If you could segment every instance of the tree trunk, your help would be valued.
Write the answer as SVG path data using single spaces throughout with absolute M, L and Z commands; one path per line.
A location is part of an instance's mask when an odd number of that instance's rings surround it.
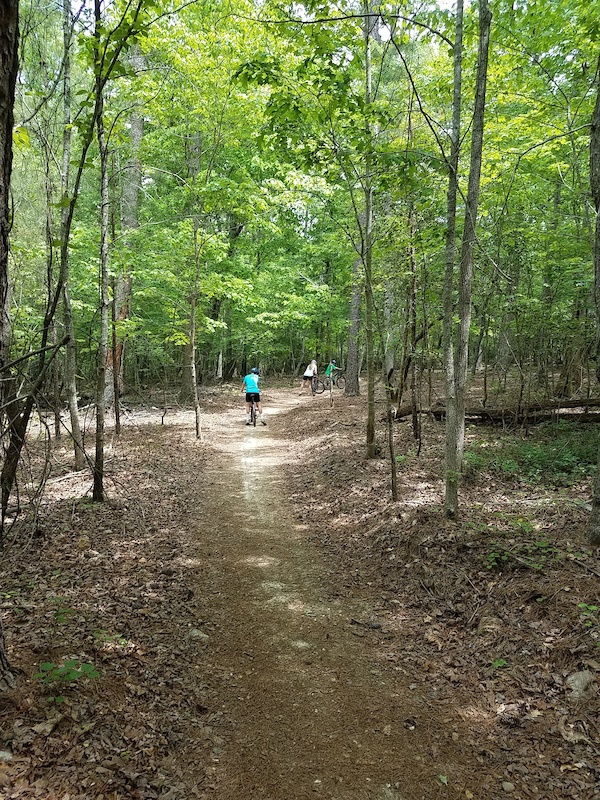
M 122 204 L 121 223 L 126 245 L 127 232 L 139 230 L 139 208 L 142 183 L 142 169 L 139 155 L 144 133 L 144 118 L 140 110 L 134 109 L 129 118 L 129 135 L 131 151 L 123 173 Z M 122 380 L 124 369 L 125 346 L 123 340 L 119 335 L 119 324 L 129 318 L 131 312 L 132 282 L 131 271 L 126 266 L 117 276 L 114 300 L 117 337 L 117 342 L 113 352 L 109 353 L 106 376 L 106 402 L 118 404 L 119 397 L 122 392 Z M 135 45 L 129 60 L 136 73 L 142 71 L 146 65 L 146 58 L 140 51 L 139 46 Z M 114 387 L 118 387 L 116 398 Z
M 372 129 L 369 115 L 369 108 L 372 103 L 371 35 L 372 28 L 376 25 L 376 20 L 370 16 L 371 6 L 370 0 L 366 0 L 364 8 L 365 13 L 364 24 L 365 50 L 365 105 L 367 109 L 365 124 L 365 132 L 367 144 L 367 151 L 365 155 L 365 173 L 363 186 L 365 207 L 364 229 L 361 239 L 362 246 L 361 255 L 365 273 L 365 327 L 367 374 L 367 428 L 366 432 L 367 458 L 375 457 L 375 402 L 374 398 L 375 376 L 374 351 L 374 298 L 372 280 L 373 201 L 372 148 Z
M 192 383 L 191 389 L 194 404 L 195 416 L 195 430 L 197 439 L 201 440 L 202 436 L 201 423 L 201 414 L 198 390 L 198 383 L 196 371 L 196 322 L 200 275 L 200 255 L 198 243 L 198 229 L 197 220 L 195 220 L 194 227 L 194 249 L 195 267 L 194 286 L 191 299 L 190 318 L 190 375 Z
M 383 321 L 384 329 L 383 334 L 384 338 L 383 345 L 383 374 L 387 384 L 392 381 L 396 365 L 396 341 L 395 300 L 395 294 L 396 290 L 392 281 L 388 281 L 384 289 L 383 314 Z
M 458 510 L 458 485 L 463 461 L 465 427 L 464 414 L 467 384 L 473 262 L 473 254 L 476 238 L 476 222 L 480 184 L 488 58 L 491 21 L 491 13 L 486 0 L 479 0 L 479 48 L 476 86 L 472 128 L 471 155 L 460 264 L 458 308 L 459 324 L 454 362 L 454 393 L 455 413 L 452 419 L 452 428 L 446 427 L 448 440 L 447 453 L 451 452 L 452 463 L 447 466 L 445 511 L 449 517 L 457 516 Z
M 13 117 L 15 85 L 18 69 L 18 49 L 19 33 L 18 0 L 1 0 L 0 5 L 0 409 L 4 409 L 7 396 L 9 352 L 11 333 L 8 257 L 9 253 L 9 234 L 11 222 L 10 201 L 10 183 L 12 167 L 12 151 Z M 0 619 L 0 692 L 13 688 L 16 683 L 6 655 L 5 639 Z M 4 410 L 0 414 L 0 427 L 4 428 Z
M 346 376 L 345 396 L 350 397 L 360 396 L 359 381 L 359 347 L 363 285 L 360 279 L 360 259 L 356 259 L 353 268 L 353 285 L 350 309 L 350 322 L 348 334 L 347 353 L 345 376 Z
M 411 352 L 411 395 L 412 417 L 413 437 L 418 443 L 419 453 L 421 446 L 421 429 L 417 380 L 417 360 L 416 356 L 417 340 L 417 291 L 416 258 L 414 241 L 416 224 L 414 207 L 411 206 L 409 213 L 409 250 L 411 281 L 411 286 L 409 314 Z
M 98 112 L 96 121 L 101 173 L 100 266 L 101 270 L 100 285 L 100 340 L 98 349 L 96 407 L 95 459 L 93 473 L 93 501 L 104 502 L 104 462 L 106 366 L 107 362 L 109 326 L 109 310 L 110 306 L 108 264 L 109 204 L 108 157 L 103 118 L 103 87 L 101 83 L 101 64 L 97 59 L 94 67 L 97 71 L 96 84 L 96 100 Z M 98 35 L 101 19 L 101 0 L 95 0 L 96 37 Z M 98 60 L 100 54 L 97 46 L 95 56 Z
M 443 341 L 447 412 L 446 419 L 445 487 L 445 508 L 447 516 L 454 516 L 458 509 L 458 454 L 456 449 L 457 427 L 457 416 L 455 386 L 454 347 L 454 281 L 456 250 L 456 223 L 460 142 L 462 81 L 463 0 L 457 0 L 454 55 L 453 111 L 451 135 L 451 150 L 448 162 L 449 174 L 447 197 L 447 221 L 445 255 L 446 260 L 443 299 L 444 314 L 443 327 Z
M 67 246 L 61 246 L 61 266 L 63 301 L 63 318 L 65 333 L 68 338 L 65 350 L 64 363 L 64 382 L 74 448 L 74 466 L 76 470 L 83 470 L 86 464 L 83 436 L 79 419 L 76 374 L 76 349 L 72 307 L 69 290 L 69 251 Z M 69 216 L 69 208 L 65 201 L 68 197 L 70 186 L 71 136 L 71 67 L 70 54 L 72 35 L 72 18 L 70 0 L 63 0 L 63 145 L 61 179 L 62 206 L 61 213 L 61 242 L 68 242 L 70 225 Z
M 48 306 L 51 304 L 54 266 L 53 224 L 52 209 L 54 201 L 52 180 L 50 166 L 50 154 L 45 143 L 43 149 L 45 160 L 46 206 L 46 224 L 45 228 L 46 248 L 46 267 L 48 296 L 46 301 Z M 61 437 L 61 413 L 60 390 L 60 377 L 59 360 L 55 359 L 53 363 L 52 376 L 53 402 L 54 430 L 56 440 Z M 58 334 L 55 317 L 53 318 L 50 328 L 50 342 L 56 347 L 58 340 Z
M 14 95 L 18 66 L 18 43 L 19 37 L 18 0 L 1 0 L 0 5 L 0 378 L 0 409 L 4 408 L 6 397 L 7 377 L 5 370 L 8 363 L 11 334 L 10 307 L 10 287 L 8 266 L 9 244 L 9 233 L 11 225 L 10 184 L 12 165 L 12 150 Z
M 592 114 L 590 144 L 590 177 L 591 191 L 596 211 L 595 235 L 593 253 L 595 281 L 595 288 L 594 293 L 596 318 L 597 342 L 600 342 L 600 56 L 597 65 L 596 79 L 598 84 L 595 106 Z M 587 534 L 589 542 L 593 545 L 600 545 L 600 449 L 599 447 L 598 464 L 593 487 L 592 510 L 587 527 Z M 596 357 L 600 358 L 600 350 L 597 344 Z

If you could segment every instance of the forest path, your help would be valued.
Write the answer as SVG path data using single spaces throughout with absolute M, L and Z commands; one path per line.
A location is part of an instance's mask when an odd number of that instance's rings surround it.
M 302 453 L 287 446 L 285 431 L 287 416 L 298 402 L 319 402 L 318 398 L 287 396 L 267 405 L 268 427 L 245 427 L 240 412 L 227 412 L 208 436 L 212 451 L 202 483 L 197 537 L 204 564 L 203 587 L 207 639 L 206 665 L 213 695 L 211 706 L 220 708 L 229 727 L 222 752 L 216 749 L 213 786 L 204 796 L 224 800 L 298 800 L 319 795 L 340 800 L 367 798 L 403 799 L 447 796 L 444 785 L 431 786 L 432 770 L 445 773 L 444 740 L 453 748 L 452 731 L 442 722 L 440 706 L 432 713 L 429 699 L 416 697 L 407 679 L 385 669 L 364 633 L 386 634 L 370 627 L 374 611 L 359 600 L 335 597 L 328 582 L 328 568 L 314 545 L 306 537 L 306 526 L 297 524 L 285 490 L 282 464 L 293 459 L 303 469 Z M 426 777 L 433 794 L 428 794 L 419 778 Z

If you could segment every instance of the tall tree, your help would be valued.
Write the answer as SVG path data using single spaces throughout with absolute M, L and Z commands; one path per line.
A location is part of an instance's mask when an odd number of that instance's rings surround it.
M 96 406 L 96 443 L 93 473 L 93 500 L 100 502 L 104 501 L 104 448 L 106 397 L 106 373 L 109 331 L 109 276 L 108 272 L 109 250 L 109 203 L 108 152 L 104 122 L 104 84 L 102 78 L 102 50 L 101 35 L 102 23 L 101 0 L 95 0 L 94 8 L 95 26 L 94 68 L 96 76 L 95 99 L 97 137 L 100 159 L 100 281 L 99 290 L 100 312 L 100 333 L 98 351 Z
M 373 175 L 373 133 L 371 116 L 373 100 L 372 69 L 372 46 L 373 32 L 379 21 L 378 16 L 372 13 L 372 6 L 370 0 L 365 0 L 363 28 L 364 38 L 364 78 L 365 88 L 364 93 L 365 113 L 364 118 L 365 132 L 364 175 L 362 180 L 364 196 L 364 214 L 357 220 L 361 229 L 361 258 L 365 275 L 365 328 L 367 359 L 367 424 L 366 435 L 367 457 L 371 458 L 375 457 L 375 367 L 374 352 L 375 302 L 373 288 L 373 203 L 374 196 Z
M 454 513 L 458 503 L 459 455 L 457 438 L 459 426 L 456 390 L 456 375 L 454 333 L 454 298 L 456 250 L 456 223 L 458 188 L 458 174 L 460 151 L 461 129 L 463 35 L 463 0 L 457 0 L 456 12 L 455 35 L 453 50 L 453 83 L 452 116 L 450 135 L 450 152 L 448 162 L 448 179 L 446 221 L 445 262 L 445 275 L 443 301 L 443 344 L 446 397 L 446 461 L 445 465 L 446 499 L 447 513 Z
M 140 156 L 144 130 L 144 121 L 143 110 L 137 103 L 129 115 L 128 123 L 129 143 L 129 155 L 123 169 L 121 201 L 122 252 L 126 252 L 131 243 L 127 240 L 139 229 L 139 216 L 140 196 L 142 185 L 142 166 Z M 132 264 L 125 263 L 116 278 L 113 302 L 116 346 L 109 351 L 106 373 L 105 399 L 108 404 L 114 401 L 115 413 L 118 414 L 119 395 L 122 390 L 122 380 L 124 368 L 125 344 L 120 328 L 130 316 L 133 284 Z M 129 63 L 136 74 L 141 73 L 146 67 L 146 57 L 136 42 L 129 57 Z M 116 397 L 112 397 L 116 388 L 117 392 Z
M 595 237 L 593 254 L 595 281 L 595 299 L 596 321 L 597 330 L 600 331 L 600 58 L 599 56 L 596 69 L 596 79 L 597 87 L 596 100 L 591 121 L 590 148 L 590 177 L 591 191 L 596 211 Z M 592 509 L 588 523 L 587 532 L 590 543 L 594 545 L 600 545 L 600 450 L 599 448 L 598 465 L 594 481 Z
M 74 463 L 76 471 L 84 469 L 86 462 L 83 436 L 79 416 L 78 404 L 75 329 L 73 319 L 73 311 L 69 281 L 69 247 L 61 247 L 60 251 L 63 300 L 63 321 L 67 340 L 64 359 L 64 381 L 74 449 Z M 73 19 L 70 0 L 63 0 L 63 94 L 63 128 L 61 182 L 61 241 L 68 241 L 70 228 L 69 203 L 72 130 L 71 107 L 71 50 L 73 42 Z
M 0 62 L 1 66 L 0 79 L 0 379 L 0 409 L 4 410 L 8 377 L 7 373 L 11 333 L 10 310 L 9 246 L 9 234 L 11 223 L 10 185 L 11 177 L 15 87 L 18 68 L 18 47 L 19 37 L 18 0 L 1 0 L 0 5 Z
M 0 409 L 4 409 L 5 402 L 7 398 L 6 389 L 9 382 L 9 354 L 11 330 L 10 323 L 10 284 L 8 258 L 9 254 L 9 233 L 11 225 L 10 194 L 12 159 L 13 116 L 16 80 L 18 69 L 19 7 L 18 0 L 1 0 L 0 5 Z M 0 692 L 14 687 L 15 679 L 7 658 L 4 634 L 0 619 Z M 4 430 L 4 412 L 0 416 L 0 424 Z
M 445 512 L 451 518 L 458 514 L 458 488 L 464 450 L 465 422 L 465 409 L 468 373 L 468 361 L 471 319 L 473 258 L 476 241 L 476 229 L 482 158 L 490 32 L 492 15 L 486 0 L 479 0 L 479 41 L 477 74 L 472 124 L 471 150 L 468 186 L 460 261 L 457 311 L 459 322 L 457 330 L 453 372 L 453 392 L 447 401 L 455 404 L 455 411 L 447 413 L 446 431 L 447 445 Z

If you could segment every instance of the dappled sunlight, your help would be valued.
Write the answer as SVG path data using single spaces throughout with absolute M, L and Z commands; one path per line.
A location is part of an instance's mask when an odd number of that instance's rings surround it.
M 489 711 L 473 705 L 465 705 L 457 709 L 458 715 L 467 723 L 472 726 L 481 725 L 487 725 L 495 720 L 495 715 Z
M 178 565 L 187 569 L 197 569 L 201 567 L 203 563 L 200 559 L 196 558 L 184 557 L 176 558 L 174 562 Z
M 260 568 L 266 568 L 275 566 L 280 563 L 280 559 L 268 556 L 249 556 L 239 561 L 238 563 L 246 564 Z M 278 584 L 270 584 L 275 586 Z

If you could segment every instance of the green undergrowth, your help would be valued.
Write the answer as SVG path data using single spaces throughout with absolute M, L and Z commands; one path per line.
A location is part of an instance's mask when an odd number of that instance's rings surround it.
M 519 432 L 511 433 L 494 431 L 469 443 L 464 459 L 464 476 L 467 481 L 475 481 L 479 475 L 494 475 L 501 479 L 517 480 L 526 484 L 546 484 L 552 486 L 569 486 L 589 477 L 596 465 L 598 450 L 598 430 L 591 425 L 579 426 L 566 422 L 541 424 L 526 436 Z

